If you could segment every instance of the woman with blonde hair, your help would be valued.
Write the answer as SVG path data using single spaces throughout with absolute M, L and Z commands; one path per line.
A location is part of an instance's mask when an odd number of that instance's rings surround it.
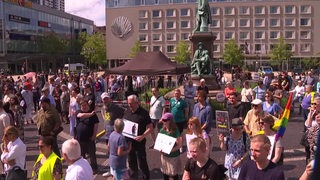
M 188 126 L 186 136 L 190 136 L 194 138 L 196 137 L 200 137 L 204 139 L 206 143 L 206 152 L 209 157 L 210 147 L 210 139 L 208 135 L 205 130 L 201 129 L 201 125 L 199 119 L 196 117 L 191 117 L 188 122 Z M 188 147 L 187 156 L 189 158 L 191 158 L 191 155 Z M 187 144 L 188 146 L 188 141 Z M 188 139 L 187 137 L 186 139 Z

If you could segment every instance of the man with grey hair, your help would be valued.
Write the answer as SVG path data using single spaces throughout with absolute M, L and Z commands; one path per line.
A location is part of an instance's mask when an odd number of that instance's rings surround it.
M 81 150 L 79 142 L 75 139 L 71 138 L 73 139 L 66 140 L 62 145 L 62 154 L 64 159 L 68 164 L 69 165 L 67 170 L 66 171 L 66 175 L 65 179 L 68 180 L 93 180 L 93 172 L 91 167 L 87 160 L 82 157 L 81 154 Z
M 130 140 L 132 144 L 132 148 L 128 156 L 128 160 L 130 171 L 130 173 L 131 179 L 136 180 L 138 179 L 138 165 L 142 172 L 143 179 L 148 180 L 150 179 L 149 167 L 148 167 L 145 147 L 146 143 L 146 138 L 153 130 L 153 125 L 150 118 L 148 111 L 144 109 L 139 105 L 139 101 L 137 96 L 135 95 L 131 95 L 127 97 L 129 107 L 124 113 L 123 119 L 125 119 L 133 122 L 138 124 L 138 131 L 137 135 L 134 139 L 130 139 Z

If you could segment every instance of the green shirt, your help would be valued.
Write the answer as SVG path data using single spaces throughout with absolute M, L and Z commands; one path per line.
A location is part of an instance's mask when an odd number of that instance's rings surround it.
M 160 133 L 176 138 L 180 137 L 180 133 L 178 129 L 179 128 L 176 128 L 174 133 L 172 134 L 171 134 L 163 129 L 164 128 L 161 128 L 159 133 Z M 165 156 L 170 157 L 176 157 L 180 155 L 180 150 L 176 150 L 178 151 L 171 152 L 170 154 L 164 154 Z M 175 147 L 177 144 L 174 145 L 174 146 Z
M 177 102 L 175 98 L 171 98 L 170 101 L 170 106 L 172 115 L 173 113 L 174 118 L 174 122 L 176 123 L 186 121 L 185 112 L 185 108 L 187 108 L 187 103 L 182 99 L 180 98 Z

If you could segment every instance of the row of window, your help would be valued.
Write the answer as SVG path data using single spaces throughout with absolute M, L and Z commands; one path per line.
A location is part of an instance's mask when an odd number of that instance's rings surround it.
M 212 7 L 211 10 L 212 15 L 221 15 L 223 10 L 223 15 L 237 15 L 235 14 L 242 15 L 251 15 L 253 10 L 255 15 L 259 15 L 274 14 L 278 15 L 281 14 L 296 14 L 299 12 L 301 14 L 310 14 L 312 13 L 312 9 L 311 5 L 301 5 L 298 12 L 298 8 L 298 7 L 294 5 L 278 6 L 280 5 L 272 5 L 268 7 L 266 6 L 258 6 L 252 7 L 248 6 L 232 7 L 226 7 L 222 8 L 218 7 Z M 237 14 L 236 10 L 237 11 L 239 12 Z
M 166 33 L 166 35 L 162 34 L 152 34 L 152 40 L 155 41 L 163 41 L 163 40 L 165 37 L 167 41 L 176 41 L 177 39 L 177 34 L 175 33 Z M 139 34 L 139 41 L 142 42 L 148 42 L 149 40 L 149 36 L 146 34 Z M 180 36 L 180 40 L 188 40 L 190 35 L 190 33 L 181 33 Z
M 268 31 L 270 32 L 262 31 L 255 31 L 253 35 L 254 37 L 254 39 L 277 39 L 281 36 L 284 36 L 285 39 L 289 39 L 294 40 L 298 39 L 303 40 L 308 40 L 312 39 L 312 35 L 311 31 L 305 31 L 303 30 L 299 32 L 299 33 L 295 31 L 284 31 L 283 33 L 280 31 Z M 250 31 L 240 31 L 238 35 L 238 38 L 241 40 L 247 40 L 251 39 L 251 36 L 252 32 Z M 224 33 L 224 40 L 236 39 L 235 38 L 236 36 L 236 32 L 227 31 L 225 32 Z M 217 37 L 216 40 L 220 40 L 221 38 L 222 33 L 218 32 L 214 32 L 214 35 Z M 298 36 L 299 34 L 299 38 Z
M 178 25 L 177 21 L 167 21 L 166 23 L 162 22 L 152 22 L 152 28 L 153 30 L 160 29 L 174 29 L 178 28 L 177 23 Z M 297 19 L 295 18 L 285 18 L 283 24 L 284 22 L 284 26 L 289 27 L 296 27 L 297 25 Z M 266 24 L 267 19 L 254 19 L 254 27 L 268 27 L 267 22 Z M 311 22 L 312 22 L 311 18 L 300 18 L 299 26 L 308 27 L 312 26 Z M 282 27 L 281 23 L 281 19 L 275 18 L 273 19 L 269 19 L 269 27 Z M 251 20 L 249 19 L 239 19 L 239 22 L 238 27 L 251 27 Z M 224 27 L 237 27 L 236 20 L 232 19 L 228 19 L 224 20 Z M 190 20 L 183 20 L 181 21 L 180 22 L 180 28 L 182 29 L 191 28 L 191 24 Z M 211 24 L 210 27 L 213 28 L 218 28 L 222 27 L 222 21 L 213 19 Z M 148 22 L 140 22 L 139 25 L 139 30 L 147 30 L 149 29 L 148 24 Z M 163 24 L 166 24 L 166 27 L 163 27 Z
M 222 15 L 222 10 L 224 15 L 250 15 L 252 14 L 251 10 L 252 8 L 248 6 L 241 6 L 237 8 L 236 7 L 223 7 L 225 8 L 218 7 L 211 7 L 211 15 L 215 16 L 220 15 Z M 297 13 L 297 7 L 294 5 L 286 5 L 285 7 L 277 6 L 270 6 L 269 9 L 269 13 L 270 15 L 275 14 L 275 15 L 286 14 L 292 14 L 296 15 Z M 185 17 L 191 16 L 191 9 L 189 8 L 183 8 L 179 10 L 175 9 L 166 9 L 165 12 L 166 12 L 165 17 L 177 17 L 178 12 L 180 16 Z M 254 14 L 257 15 L 266 15 L 267 13 L 267 7 L 265 6 L 255 6 L 254 9 Z M 301 5 L 300 8 L 300 14 L 312 14 L 312 7 L 309 5 Z M 152 10 L 151 18 L 159 18 L 164 17 L 164 15 L 162 10 Z M 148 18 L 149 16 L 149 11 L 145 10 L 140 10 L 139 13 L 139 18 Z M 281 11 L 282 8 L 284 8 L 284 12 Z M 238 13 L 235 12 L 238 8 Z
M 266 27 L 269 25 L 269 27 L 279 27 L 283 26 L 282 23 L 287 27 L 296 27 L 298 23 L 297 24 L 298 19 L 296 18 L 287 18 L 283 19 L 283 23 L 281 18 L 272 18 L 268 19 L 262 18 L 257 18 L 253 20 L 254 22 L 254 27 Z M 237 27 L 238 24 L 238 27 L 251 27 L 251 23 L 252 23 L 251 19 L 239 19 L 237 25 L 237 20 L 233 19 L 225 19 L 224 22 L 224 27 Z M 311 18 L 300 18 L 299 21 L 300 19 L 299 25 L 302 26 L 312 26 L 312 22 Z M 212 19 L 211 27 L 213 28 L 217 28 L 222 27 L 222 20 L 214 19 Z M 269 23 L 267 26 L 267 20 Z
M 242 47 L 243 50 L 245 46 L 247 48 L 246 50 L 251 54 L 268 54 L 269 49 L 273 49 L 274 45 L 275 44 L 270 44 L 269 46 L 265 44 L 253 44 L 253 50 L 252 50 L 250 45 L 246 46 L 245 44 L 241 44 L 240 47 Z M 150 50 L 149 47 L 150 46 L 142 46 L 145 51 L 161 51 L 166 50 L 167 53 L 175 53 L 175 45 L 167 45 L 165 49 L 164 50 L 163 46 L 157 45 L 152 45 Z M 305 44 L 300 44 L 299 52 L 310 52 L 312 48 L 312 45 L 307 43 Z M 222 48 L 222 45 L 214 44 L 213 47 L 213 51 L 217 53 L 221 52 Z M 288 44 L 288 49 L 295 53 L 296 49 L 296 45 L 298 48 L 298 45 L 294 44 Z
M 284 34 L 284 38 L 290 40 L 295 40 L 300 38 L 300 40 L 308 40 L 312 39 L 312 35 L 311 31 L 300 31 L 299 33 L 295 31 L 285 31 Z M 260 39 L 260 40 L 267 39 L 277 39 L 283 34 L 279 31 L 272 31 L 268 32 L 262 31 L 255 31 L 254 34 L 254 38 L 255 40 Z M 179 38 L 177 38 L 177 33 L 166 33 L 166 35 L 159 33 L 154 33 L 156 34 L 152 34 L 152 40 L 155 41 L 163 41 L 165 37 L 166 41 L 175 41 Z M 240 31 L 238 35 L 238 39 L 241 40 L 250 40 L 251 38 L 251 31 Z M 226 40 L 235 39 L 236 33 L 234 32 L 225 32 L 224 36 L 224 40 Z M 139 41 L 144 42 L 148 42 L 149 38 L 148 34 L 139 34 Z M 190 33 L 181 33 L 180 36 L 180 40 L 188 40 L 190 35 Z M 220 40 L 221 38 L 221 34 L 223 33 L 218 32 L 214 32 L 215 37 L 216 35 L 216 40 Z
M 180 28 L 182 29 L 191 28 L 191 24 L 190 20 L 185 20 L 187 21 L 180 21 Z M 164 29 L 163 24 L 162 22 L 152 22 L 152 29 L 155 30 L 160 29 Z M 177 22 L 173 21 L 168 21 L 166 24 L 166 29 L 176 29 L 177 27 Z M 139 25 L 139 30 L 147 30 L 149 29 L 148 24 L 148 22 L 140 22 Z

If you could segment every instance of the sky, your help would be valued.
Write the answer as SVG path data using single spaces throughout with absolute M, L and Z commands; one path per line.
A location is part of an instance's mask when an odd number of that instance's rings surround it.
M 105 24 L 105 0 L 65 0 L 65 12 L 79 16 L 85 18 L 92 20 L 93 20 L 95 25 L 100 26 L 104 26 Z

